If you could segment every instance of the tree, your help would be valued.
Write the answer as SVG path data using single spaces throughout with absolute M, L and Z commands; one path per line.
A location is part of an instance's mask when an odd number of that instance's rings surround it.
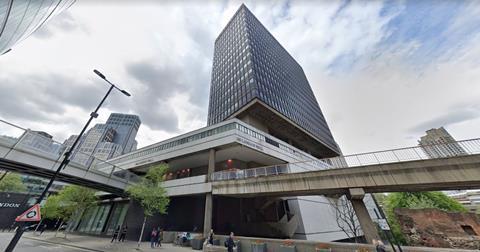
M 81 214 L 83 211 L 96 204 L 97 198 L 95 195 L 95 190 L 79 186 L 73 185 L 64 187 L 57 195 L 52 195 L 48 197 L 46 202 L 43 208 L 43 214 L 45 218 L 52 219 L 56 219 L 61 220 L 61 222 L 57 229 L 55 237 L 62 226 L 65 221 L 70 219 L 76 215 Z M 65 238 L 67 235 L 67 230 L 65 230 Z
M 7 173 L 0 182 L 0 191 L 7 192 L 25 192 L 27 189 L 25 185 L 23 183 L 19 174 L 13 173 Z
M 359 222 L 352 205 L 350 201 L 344 195 L 336 199 L 330 199 L 329 202 L 334 210 L 335 214 L 335 219 L 338 227 L 346 234 L 349 239 L 354 238 L 356 243 L 358 238 L 360 236 L 360 232 L 361 228 Z
M 148 170 L 147 174 L 142 178 L 140 182 L 127 188 L 127 192 L 131 198 L 139 202 L 142 207 L 144 211 L 144 219 L 138 243 L 139 247 L 143 236 L 145 225 L 147 218 L 152 216 L 153 214 L 158 213 L 164 214 L 167 213 L 167 208 L 169 204 L 169 199 L 164 188 L 162 187 L 161 183 L 163 180 L 164 175 L 168 169 L 168 165 L 164 164 L 160 164 L 152 167 Z
M 55 219 L 59 220 L 64 218 L 63 208 L 62 208 L 60 203 L 60 199 L 58 195 L 50 195 L 47 199 L 45 203 L 42 207 L 41 209 L 42 219 L 38 225 L 35 231 L 40 227 L 44 219 Z M 56 233 L 55 236 L 56 236 L 58 232 L 58 228 Z
M 397 193 L 391 193 L 384 199 L 385 207 L 385 211 L 388 219 L 391 225 L 392 233 L 399 242 L 403 244 L 408 244 L 402 233 L 400 225 L 395 215 L 394 210 L 398 208 L 420 209 L 433 208 L 447 211 L 460 212 L 465 212 L 468 210 L 457 201 L 440 192 L 401 192 Z

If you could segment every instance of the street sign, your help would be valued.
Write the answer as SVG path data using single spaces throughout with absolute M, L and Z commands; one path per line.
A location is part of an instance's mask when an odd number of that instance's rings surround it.
M 378 219 L 378 223 L 379 225 L 382 230 L 386 230 L 386 231 L 390 230 L 390 228 L 388 224 L 386 219 Z
M 15 219 L 15 221 L 20 222 L 24 222 L 31 221 L 35 222 L 36 221 L 40 221 L 41 219 L 40 208 L 40 204 L 36 204 L 20 215 Z

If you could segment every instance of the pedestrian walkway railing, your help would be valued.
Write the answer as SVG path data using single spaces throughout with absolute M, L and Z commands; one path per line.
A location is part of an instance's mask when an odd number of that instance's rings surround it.
M 44 132 L 27 129 L 21 127 L 0 119 L 0 147 L 9 149 L 4 153 L 0 152 L 0 158 L 9 159 L 19 162 L 25 162 L 25 160 L 15 160 L 16 156 L 12 152 L 13 150 L 25 152 L 49 160 L 56 161 L 56 165 L 59 165 L 69 147 L 66 144 L 55 141 L 51 136 Z M 85 171 L 84 177 L 90 174 L 100 175 L 109 179 L 114 179 L 130 183 L 134 183 L 140 180 L 139 176 L 128 170 L 107 162 L 97 156 L 105 153 L 86 153 L 76 149 L 70 157 L 69 166 L 73 166 L 78 169 Z M 68 165 L 64 172 L 68 174 Z M 36 167 L 39 164 L 29 164 Z M 47 167 L 50 169 L 57 168 L 55 167 Z
M 266 166 L 242 170 L 232 170 L 213 172 L 211 179 L 214 181 L 243 179 L 247 178 L 263 176 L 278 175 L 288 173 L 294 173 L 310 171 L 354 167 L 381 164 L 395 163 L 409 161 L 435 159 L 480 154 L 480 138 L 479 138 L 448 143 L 425 145 L 403 148 L 365 153 L 329 158 Z

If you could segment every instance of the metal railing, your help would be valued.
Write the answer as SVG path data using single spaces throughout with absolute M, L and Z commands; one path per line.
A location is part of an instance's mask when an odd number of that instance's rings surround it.
M 0 119 L 0 145 L 9 149 L 5 154 L 0 157 L 7 159 L 12 150 L 24 151 L 37 156 L 54 161 L 59 165 L 59 161 L 63 156 L 67 150 L 67 146 L 54 140 L 46 134 L 17 126 L 4 120 Z M 139 176 L 126 169 L 120 167 L 110 163 L 97 157 L 93 154 L 84 153 L 77 150 L 72 153 L 69 165 L 66 170 L 71 166 L 85 171 L 84 177 L 90 173 L 94 173 L 110 179 L 116 179 L 128 183 L 134 183 L 140 180 Z M 30 165 L 36 166 L 35 163 Z
M 464 140 L 451 143 L 427 145 L 418 146 L 388 150 L 364 153 L 337 157 L 305 161 L 283 164 L 253 168 L 244 170 L 226 171 L 222 171 L 214 172 L 210 178 L 214 181 L 244 179 L 254 177 L 276 175 L 288 173 L 296 173 L 309 171 L 355 167 L 370 165 L 394 163 L 419 160 L 435 159 L 480 154 L 480 138 Z
M 288 164 L 279 164 L 281 165 L 268 166 L 242 170 L 235 170 L 221 171 L 212 173 L 212 180 L 214 181 L 227 180 L 240 179 L 254 177 L 265 176 L 285 174 L 290 173 L 290 168 Z

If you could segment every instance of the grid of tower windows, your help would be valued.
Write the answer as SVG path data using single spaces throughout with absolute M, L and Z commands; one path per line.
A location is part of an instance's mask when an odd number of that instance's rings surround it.
M 254 83 L 250 48 L 247 30 L 245 24 L 245 11 L 239 11 L 233 18 L 216 41 L 215 45 L 211 87 L 210 93 L 209 116 L 209 125 L 220 122 L 236 111 L 250 101 L 256 95 L 253 84 Z
M 218 37 L 215 43 L 208 120 L 209 125 L 221 122 L 237 111 L 254 98 L 258 98 L 321 140 L 332 148 L 336 150 L 336 145 L 302 68 L 246 7 L 242 6 L 230 21 Z

